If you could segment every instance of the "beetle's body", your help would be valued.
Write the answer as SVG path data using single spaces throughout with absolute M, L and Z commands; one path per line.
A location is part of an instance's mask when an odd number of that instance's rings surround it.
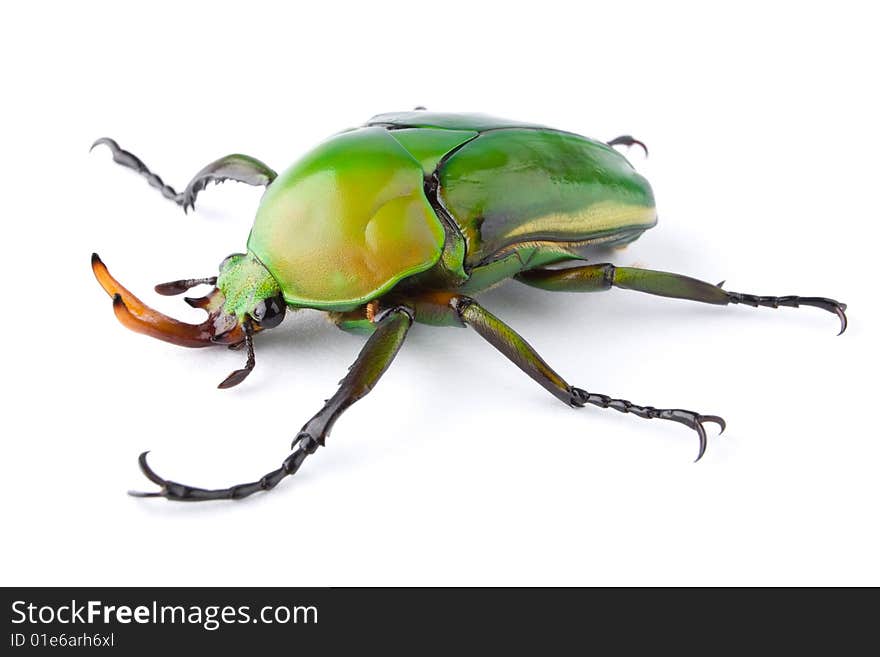
M 333 136 L 277 177 L 264 195 L 247 245 L 278 282 L 289 305 L 347 312 L 384 295 L 414 275 L 436 287 L 474 293 L 526 269 L 581 258 L 585 246 L 628 243 L 657 222 L 651 188 L 618 151 L 605 144 L 570 133 L 478 115 L 458 115 L 411 112 L 375 116 L 365 127 Z
M 700 441 L 698 461 L 706 449 L 705 422 L 726 426 L 720 417 L 683 410 L 644 406 L 571 386 L 519 335 L 470 296 L 508 278 L 548 291 L 591 292 L 618 288 L 718 305 L 737 304 L 771 307 L 815 306 L 836 314 L 846 329 L 845 305 L 823 297 L 759 296 L 728 291 L 717 285 L 672 273 L 583 262 L 590 247 L 626 245 L 657 223 L 652 188 L 612 146 L 642 144 L 627 135 L 605 143 L 564 131 L 474 114 L 441 114 L 418 111 L 377 115 L 364 126 L 332 136 L 279 175 L 257 159 L 234 153 L 205 166 L 179 194 L 134 156 L 107 137 L 96 142 L 109 146 L 115 161 L 142 174 L 162 194 L 187 210 L 209 182 L 232 180 L 266 187 L 248 241 L 248 253 L 226 257 L 217 277 L 178 280 L 155 287 L 160 294 L 178 294 L 201 283 L 217 285 L 206 297 L 186 300 L 209 313 L 202 325 L 185 324 L 150 309 L 115 280 L 95 253 L 92 258 L 92 270 L 112 299 L 116 316 L 130 329 L 186 347 L 221 345 L 247 349 L 247 364 L 219 384 L 222 389 L 241 383 L 254 368 L 254 335 L 279 325 L 289 307 L 324 310 L 340 328 L 370 335 L 337 391 L 301 429 L 281 467 L 252 482 L 221 489 L 203 489 L 166 480 L 155 473 L 141 454 L 141 470 L 161 491 L 142 495 L 189 501 L 241 498 L 276 486 L 284 477 L 295 474 L 306 458 L 323 444 L 340 413 L 371 390 L 400 349 L 412 323 L 470 327 L 558 399 L 575 408 L 589 404 L 649 419 L 671 420 L 696 430 Z

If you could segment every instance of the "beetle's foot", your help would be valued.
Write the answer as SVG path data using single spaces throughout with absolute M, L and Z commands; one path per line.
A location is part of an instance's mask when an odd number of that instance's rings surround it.
M 703 415 L 691 411 L 680 409 L 662 409 L 656 417 L 662 419 L 678 422 L 693 429 L 697 432 L 699 440 L 699 452 L 694 462 L 699 461 L 704 454 L 707 446 L 707 438 L 704 423 L 716 423 L 720 428 L 719 435 L 723 433 L 726 428 L 726 423 L 724 419 L 719 416 L 711 415 Z
M 726 423 L 721 417 L 713 415 L 704 415 L 691 411 L 680 409 L 658 409 L 651 406 L 641 406 L 622 399 L 615 399 L 603 394 L 590 393 L 580 388 L 573 387 L 569 390 L 571 394 L 570 405 L 580 407 L 590 404 L 603 408 L 610 408 L 622 413 L 630 413 L 645 419 L 662 419 L 677 422 L 689 427 L 697 432 L 699 440 L 699 451 L 695 462 L 700 460 L 704 454 L 707 446 L 707 436 L 703 423 L 715 423 L 719 425 L 721 434 L 726 428 Z
M 150 185 L 160 191 L 163 196 L 179 205 L 182 201 L 183 196 L 177 193 L 174 188 L 164 182 L 161 177 L 151 171 L 139 158 L 128 151 L 121 148 L 117 142 L 110 138 L 105 137 L 97 139 L 92 145 L 90 151 L 100 144 L 108 147 L 115 162 L 138 173 L 147 180 Z
M 159 491 L 146 492 L 138 491 L 129 491 L 129 495 L 136 497 L 163 497 L 171 501 L 202 501 L 232 499 L 241 499 L 259 491 L 269 490 L 274 487 L 285 477 L 289 474 L 283 467 L 264 476 L 258 481 L 222 489 L 206 489 L 187 485 L 165 479 L 157 474 L 149 465 L 146 459 L 148 452 L 143 452 L 139 458 L 139 466 L 144 475 L 152 482 L 160 487 Z
M 801 306 L 815 307 L 835 314 L 840 322 L 840 330 L 838 335 L 843 334 L 848 324 L 845 312 L 847 305 L 833 299 L 818 297 L 780 296 L 782 297 L 762 296 L 726 291 L 729 302 L 735 304 L 744 304 L 756 307 L 768 307 L 772 308 L 785 307 L 797 308 Z
M 296 473 L 306 458 L 317 450 L 318 443 L 309 436 L 300 434 L 294 442 L 294 451 L 287 457 L 279 468 L 268 473 L 256 481 L 237 485 L 221 489 L 207 489 L 191 486 L 168 480 L 158 475 L 147 463 L 147 452 L 143 452 L 139 457 L 139 465 L 144 476 L 159 487 L 159 491 L 129 491 L 129 495 L 136 497 L 161 497 L 173 501 L 202 501 L 231 499 L 235 500 L 242 499 L 258 492 L 271 490 L 283 479 Z
M 642 149 L 646 157 L 648 157 L 648 147 L 641 141 L 636 139 L 630 135 L 621 135 L 607 142 L 608 145 L 612 147 L 619 145 L 630 147 L 637 145 Z

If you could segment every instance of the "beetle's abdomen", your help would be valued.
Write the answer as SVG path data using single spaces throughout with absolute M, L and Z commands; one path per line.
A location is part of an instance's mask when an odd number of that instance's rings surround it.
M 278 281 L 289 304 L 340 309 L 364 303 L 384 292 L 403 278 L 429 269 L 438 261 L 444 245 L 444 229 L 424 194 L 424 175 L 421 164 L 385 129 L 376 127 L 344 132 L 323 143 L 273 181 L 263 197 L 247 245 Z
M 494 260 L 522 246 L 546 244 L 558 248 L 574 247 L 604 242 L 616 244 L 630 241 L 657 222 L 653 194 L 647 181 L 637 173 L 623 156 L 607 145 L 573 134 L 538 128 L 489 129 L 450 154 L 439 170 L 440 199 L 459 226 L 467 241 L 467 265 L 471 267 Z

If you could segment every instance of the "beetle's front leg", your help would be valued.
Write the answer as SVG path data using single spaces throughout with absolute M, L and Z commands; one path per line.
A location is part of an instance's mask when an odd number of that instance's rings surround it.
M 412 310 L 404 306 L 395 306 L 380 313 L 373 318 L 376 328 L 341 382 L 338 390 L 325 404 L 320 411 L 305 424 L 293 441 L 292 452 L 278 469 L 268 473 L 256 481 L 220 489 L 206 489 L 185 485 L 162 478 L 149 467 L 145 453 L 140 456 L 140 465 L 145 476 L 160 487 L 160 491 L 145 493 L 131 493 L 136 496 L 147 497 L 162 497 L 176 501 L 199 501 L 225 499 L 240 499 L 257 492 L 273 488 L 285 477 L 295 474 L 306 458 L 324 444 L 336 420 L 350 406 L 368 393 L 387 369 L 402 345 L 413 320 Z
M 659 271 L 628 267 L 617 267 L 609 263 L 557 269 L 534 269 L 517 274 L 516 279 L 531 286 L 552 291 L 580 292 L 604 291 L 615 287 L 637 291 L 659 296 L 697 301 L 716 305 L 741 304 L 774 308 L 807 306 L 819 308 L 836 314 L 840 321 L 840 335 L 847 328 L 846 304 L 824 297 L 778 296 L 761 296 L 728 291 L 722 288 L 723 282 L 716 285 L 682 275 Z
M 314 440 L 322 447 L 336 420 L 347 408 L 370 392 L 391 363 L 398 352 L 413 321 L 413 311 L 406 306 L 397 305 L 389 309 L 382 311 L 371 319 L 376 328 L 356 360 L 342 381 L 338 390 L 324 405 L 321 410 L 304 425 L 295 439 L 294 444 L 302 440 Z
M 232 180 L 255 186 L 268 186 L 276 177 L 276 172 L 257 159 L 246 155 L 238 154 L 227 155 L 207 165 L 196 174 L 183 191 L 179 193 L 172 187 L 164 182 L 161 177 L 154 173 L 136 156 L 120 147 L 116 141 L 107 137 L 96 140 L 92 145 L 92 149 L 99 145 L 106 145 L 110 150 L 114 161 L 119 164 L 136 172 L 145 178 L 151 186 L 159 190 L 162 195 L 183 208 L 185 212 L 189 209 L 193 209 L 197 195 L 206 188 L 209 182 L 219 183 L 228 180 Z

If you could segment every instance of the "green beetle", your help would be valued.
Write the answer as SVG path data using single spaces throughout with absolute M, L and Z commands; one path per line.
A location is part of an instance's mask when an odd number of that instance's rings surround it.
M 128 328 L 186 347 L 221 345 L 247 349 L 247 364 L 220 383 L 222 389 L 240 383 L 254 367 L 254 334 L 279 325 L 288 309 L 311 308 L 325 311 L 340 328 L 370 335 L 337 392 L 301 429 L 281 467 L 252 482 L 210 491 L 158 477 L 141 454 L 140 468 L 161 490 L 134 494 L 186 501 L 240 498 L 275 487 L 323 443 L 340 413 L 371 390 L 398 352 L 412 323 L 471 327 L 551 393 L 572 408 L 591 404 L 643 417 L 675 421 L 694 429 L 699 438 L 698 461 L 706 449 L 705 422 L 726 426 L 722 418 L 680 409 L 657 409 L 573 387 L 557 374 L 522 337 L 479 305 L 471 296 L 509 278 L 546 290 L 578 292 L 602 291 L 615 287 L 707 303 L 778 307 L 814 306 L 837 314 L 845 331 L 845 305 L 828 298 L 740 294 L 679 274 L 583 262 L 594 248 L 626 245 L 657 223 L 652 187 L 613 146 L 645 145 L 626 135 L 604 143 L 569 132 L 476 114 L 433 114 L 419 109 L 409 112 L 380 114 L 361 127 L 332 136 L 280 175 L 255 158 L 234 154 L 207 165 L 180 194 L 110 138 L 95 141 L 109 147 L 115 161 L 142 174 L 161 194 L 188 210 L 208 183 L 232 180 L 266 187 L 244 254 L 229 255 L 220 265 L 219 276 L 174 281 L 156 286 L 157 293 L 173 296 L 199 284 L 216 285 L 207 296 L 185 301 L 208 312 L 208 319 L 199 326 L 180 322 L 148 308 L 111 276 L 97 254 L 92 254 L 92 270 L 113 301 L 114 313 Z

